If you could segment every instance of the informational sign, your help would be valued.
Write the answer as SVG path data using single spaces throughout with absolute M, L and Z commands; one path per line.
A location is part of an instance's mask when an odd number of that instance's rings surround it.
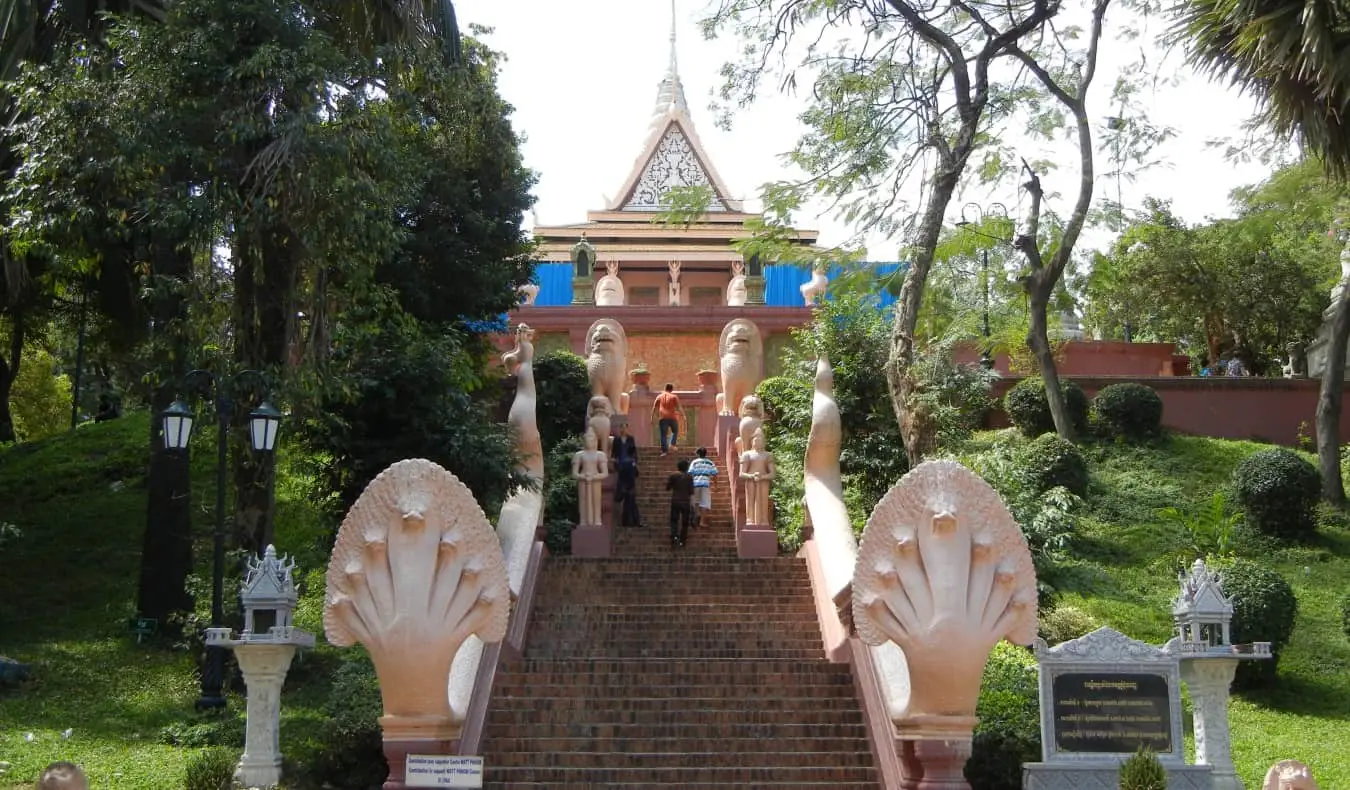
M 482 756 L 410 755 L 406 758 L 405 771 L 405 785 L 410 788 L 483 788 L 483 760 Z
M 1100 672 L 1071 672 L 1056 675 L 1053 680 L 1053 718 L 1055 742 L 1060 752 L 1099 753 L 1134 753 L 1141 745 L 1156 753 L 1165 754 L 1173 750 L 1171 726 L 1169 687 L 1166 676 L 1154 673 Z

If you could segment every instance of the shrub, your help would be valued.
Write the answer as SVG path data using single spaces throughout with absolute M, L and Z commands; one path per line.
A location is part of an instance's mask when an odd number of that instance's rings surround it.
M 212 748 L 203 751 L 187 760 L 184 783 L 185 790 L 230 790 L 234 785 L 233 777 L 236 765 L 236 759 L 232 751 L 220 748 Z
M 1119 780 L 1120 790 L 1167 790 L 1167 774 L 1156 754 L 1141 747 L 1139 751 L 1123 762 L 1120 769 Z
M 1044 381 L 1037 376 L 1025 379 L 1010 389 L 1004 398 L 1004 409 L 1012 423 L 1026 436 L 1035 437 L 1055 430 L 1046 395 Z M 1088 425 L 1088 400 L 1080 387 L 1069 379 L 1061 379 L 1060 383 L 1067 410 L 1075 432 L 1081 434 L 1086 432 Z
M 570 554 L 571 532 L 579 518 L 579 506 L 576 482 L 570 477 L 572 455 L 583 447 L 581 439 L 575 435 L 561 439 L 546 452 L 545 465 L 544 510 L 547 528 L 545 542 L 550 552 L 555 555 Z
M 1235 681 L 1235 688 L 1251 688 L 1271 684 L 1277 676 L 1277 663 L 1281 649 L 1287 644 L 1294 630 L 1298 607 L 1298 601 L 1289 583 L 1277 573 L 1251 561 L 1236 559 L 1217 562 L 1223 592 L 1232 599 L 1234 614 L 1231 625 L 1231 640 L 1236 644 L 1266 641 L 1271 643 L 1273 655 L 1271 660 L 1240 661 Z
M 1342 629 L 1349 640 L 1350 638 L 1350 592 L 1348 592 L 1340 599 L 1340 609 L 1342 621 Z
M 537 356 L 532 365 L 536 384 L 536 407 L 542 444 L 546 452 L 567 437 L 577 435 L 583 425 L 588 402 L 591 395 L 588 375 L 584 359 L 570 351 L 558 350 Z
M 1039 634 L 1048 644 L 1053 645 L 1081 637 L 1097 629 L 1100 623 L 1088 613 L 1076 607 L 1068 606 L 1058 606 L 1040 617 Z
M 1233 472 L 1232 482 L 1239 503 L 1246 513 L 1248 523 L 1259 532 L 1277 538 L 1298 538 L 1310 536 L 1316 529 L 1316 507 L 1320 494 L 1320 477 L 1314 466 L 1291 451 L 1284 449 L 1271 449 L 1255 453 L 1242 460 Z
M 1022 786 L 1022 763 L 1039 760 L 1041 753 L 1038 680 L 1035 658 L 1028 650 L 1001 641 L 991 653 L 984 673 L 976 713 L 979 720 L 974 733 L 973 751 L 963 771 L 974 790 L 1019 790 Z
M 163 727 L 160 732 L 160 742 L 170 745 L 191 748 L 210 747 L 242 747 L 244 743 L 244 721 L 236 716 L 214 712 L 183 721 L 177 721 Z
M 342 664 L 336 671 L 325 709 L 327 716 L 319 736 L 319 752 L 309 764 L 310 780 L 315 786 L 328 786 L 358 790 L 380 787 L 388 775 L 388 766 L 384 755 L 382 735 L 377 719 L 383 714 L 383 705 L 373 665 L 364 651 L 352 650 L 345 655 Z
M 1028 444 L 1020 453 L 1019 464 L 1029 486 L 1035 493 L 1040 494 L 1056 487 L 1063 487 L 1079 497 L 1086 496 L 1089 480 L 1089 474 L 1086 459 L 1074 444 L 1052 432 L 1040 436 Z
M 1102 389 L 1093 400 L 1093 408 L 1099 430 L 1106 436 L 1138 440 L 1154 436 L 1160 432 L 1163 409 L 1162 400 L 1152 388 L 1136 383 L 1112 384 Z

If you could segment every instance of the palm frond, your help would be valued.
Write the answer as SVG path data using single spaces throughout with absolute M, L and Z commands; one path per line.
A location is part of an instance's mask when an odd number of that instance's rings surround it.
M 1350 177 L 1350 10 L 1339 0 L 1183 0 L 1175 9 L 1178 18 L 1171 37 L 1186 48 L 1189 62 L 1204 72 L 1232 84 L 1258 99 L 1261 120 L 1279 135 L 1298 137 L 1305 147 L 1319 156 L 1335 176 Z

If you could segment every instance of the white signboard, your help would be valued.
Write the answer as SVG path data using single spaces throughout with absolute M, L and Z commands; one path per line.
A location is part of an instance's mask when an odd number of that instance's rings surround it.
M 406 758 L 405 771 L 405 785 L 410 788 L 483 788 L 483 758 L 479 756 L 450 756 L 410 755 Z

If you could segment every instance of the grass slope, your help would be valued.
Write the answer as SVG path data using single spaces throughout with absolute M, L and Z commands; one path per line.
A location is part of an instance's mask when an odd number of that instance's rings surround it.
M 1158 644 L 1171 637 L 1170 604 L 1177 591 L 1176 573 L 1158 560 L 1182 540 L 1174 527 L 1158 517 L 1157 510 L 1171 505 L 1191 511 L 1228 483 L 1233 468 L 1243 457 L 1268 446 L 1255 443 L 1172 436 L 1150 447 L 1087 446 L 1093 479 L 1072 577 L 1072 588 L 1064 602 L 1081 607 L 1126 634 Z M 1234 753 L 1239 776 L 1250 789 L 1260 787 L 1269 766 L 1282 759 L 1298 759 L 1309 765 L 1322 788 L 1350 788 L 1350 643 L 1341 632 L 1337 598 L 1350 587 L 1350 532 L 1341 514 L 1324 514 L 1316 543 L 1290 548 L 1239 541 L 1239 554 L 1268 565 L 1289 580 L 1299 600 L 1299 615 L 1291 643 L 1282 651 L 1278 686 L 1237 696 L 1229 706 Z
M 0 448 L 0 520 L 20 527 L 23 536 L 0 549 L 0 653 L 33 665 L 35 678 L 18 692 L 0 692 L 0 790 L 30 790 L 44 766 L 55 760 L 72 760 L 84 765 L 94 789 L 159 790 L 181 786 L 186 759 L 195 751 L 160 742 L 164 727 L 193 720 L 192 708 L 199 686 L 190 653 L 160 644 L 137 644 L 127 625 L 134 613 L 142 535 L 145 523 L 148 417 L 141 414 L 77 430 L 45 441 Z M 300 665 L 284 694 L 283 748 L 294 748 L 318 729 L 327 678 Z M 214 454 L 204 440 L 193 457 L 193 524 L 197 572 L 207 579 L 214 496 Z M 295 531 L 311 529 L 316 515 L 288 477 L 278 489 L 278 543 L 285 552 L 312 542 L 295 536 Z M 222 728 L 242 736 L 243 698 L 231 695 L 231 718 Z M 315 568 L 315 552 L 309 551 L 301 566 Z

